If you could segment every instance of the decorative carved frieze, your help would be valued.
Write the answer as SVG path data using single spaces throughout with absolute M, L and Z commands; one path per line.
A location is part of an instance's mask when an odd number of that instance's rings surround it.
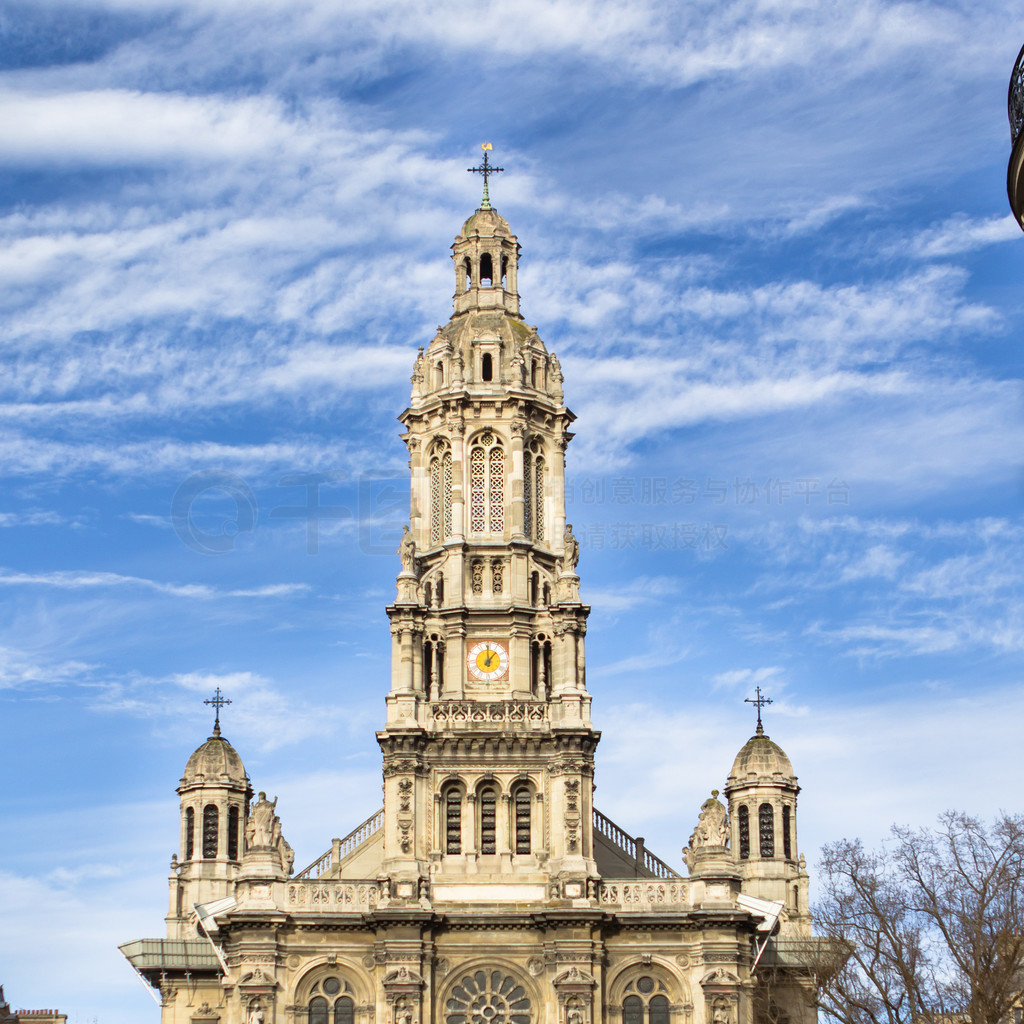
M 480 722 L 509 723 L 537 723 L 546 722 L 549 716 L 547 704 L 542 702 L 514 701 L 488 702 L 464 701 L 442 701 L 430 704 L 431 717 L 436 722 L 452 725 L 472 724 Z

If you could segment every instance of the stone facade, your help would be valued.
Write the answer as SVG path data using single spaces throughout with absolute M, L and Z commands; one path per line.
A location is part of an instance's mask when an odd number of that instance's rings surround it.
M 453 246 L 456 286 L 453 315 L 415 359 L 410 404 L 401 415 L 411 471 L 410 522 L 400 545 L 396 600 L 389 608 L 393 667 L 378 739 L 383 758 L 384 808 L 304 870 L 294 873 L 276 807 L 262 792 L 254 803 L 242 761 L 218 729 L 190 758 L 181 783 L 181 848 L 171 867 L 166 939 L 138 940 L 121 947 L 136 968 L 161 992 L 163 1024 L 587 1024 L 754 1024 L 759 1019 L 812 1024 L 807 980 L 797 959 L 779 956 L 780 945 L 810 937 L 806 873 L 797 847 L 797 782 L 785 753 L 759 730 L 738 754 L 720 802 L 716 791 L 704 804 L 687 849 L 685 878 L 592 806 L 594 759 L 600 736 L 591 723 L 584 659 L 588 609 L 579 599 L 578 546 L 565 517 L 564 456 L 574 416 L 564 405 L 560 363 L 520 314 L 516 282 L 520 244 L 488 202 L 463 224 Z M 775 924 L 771 961 L 772 992 L 754 967 Z

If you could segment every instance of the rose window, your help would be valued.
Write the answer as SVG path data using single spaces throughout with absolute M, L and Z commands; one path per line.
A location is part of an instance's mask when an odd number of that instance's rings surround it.
M 531 1024 L 530 1001 L 523 987 L 513 978 L 499 971 L 478 971 L 471 975 L 465 975 L 452 991 L 446 1005 L 447 1011 L 446 1024 Z

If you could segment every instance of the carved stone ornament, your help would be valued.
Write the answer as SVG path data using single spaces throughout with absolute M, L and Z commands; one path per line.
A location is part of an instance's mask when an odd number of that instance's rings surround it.
M 402 965 L 390 970 L 385 976 L 382 983 L 385 989 L 416 990 L 424 986 L 424 981 L 420 974 L 406 966 Z
M 581 989 L 588 989 L 596 987 L 597 983 L 591 974 L 574 964 L 557 976 L 553 983 L 556 988 L 571 987 L 577 987 Z
M 738 986 L 741 982 L 735 973 L 728 971 L 724 968 L 719 967 L 711 971 L 702 978 L 700 982 L 702 986 Z
M 702 803 L 698 822 L 689 840 L 690 849 L 696 849 L 709 846 L 724 847 L 728 844 L 728 818 L 726 808 L 718 799 L 718 790 L 713 790 L 711 797 Z

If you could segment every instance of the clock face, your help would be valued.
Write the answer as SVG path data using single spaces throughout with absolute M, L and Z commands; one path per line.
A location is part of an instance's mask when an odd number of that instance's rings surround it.
M 467 665 L 470 676 L 475 679 L 488 681 L 502 678 L 507 673 L 508 665 L 508 654 L 507 649 L 504 645 L 494 641 L 481 641 L 473 645 L 468 652 Z

